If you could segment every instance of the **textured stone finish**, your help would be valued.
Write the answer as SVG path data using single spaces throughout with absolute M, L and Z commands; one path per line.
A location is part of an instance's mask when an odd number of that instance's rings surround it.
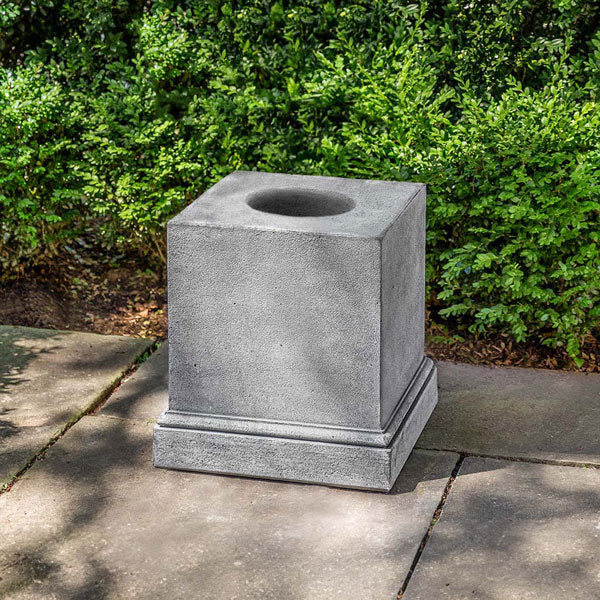
M 424 357 L 425 186 L 416 184 L 246 172 L 235 172 L 219 182 L 168 224 L 169 323 L 169 409 L 158 419 L 154 448 L 155 466 L 389 490 L 437 401 L 435 365 Z

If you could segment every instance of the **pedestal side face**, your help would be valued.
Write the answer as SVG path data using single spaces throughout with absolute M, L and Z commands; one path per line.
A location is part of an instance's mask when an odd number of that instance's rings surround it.
M 399 401 L 401 396 L 406 390 L 423 359 L 424 351 L 425 287 L 425 213 L 426 195 L 424 187 L 391 226 L 386 233 L 382 243 L 382 318 L 381 379 L 381 426 L 385 427 Z
M 345 427 L 378 428 L 380 420 L 380 240 L 290 232 L 204 226 L 198 224 L 172 223 L 168 231 L 170 380 L 169 408 L 176 410 L 269 420 L 329 424 Z

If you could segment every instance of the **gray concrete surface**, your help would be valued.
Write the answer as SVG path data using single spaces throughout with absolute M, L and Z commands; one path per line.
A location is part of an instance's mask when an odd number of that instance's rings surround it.
M 600 469 L 569 467 L 469 458 L 464 462 L 443 510 L 404 595 L 403 600 L 548 600 L 558 598 L 573 600 L 588 600 L 600 598 Z
M 6 419 L 4 415 L 0 421 L 0 490 L 13 479 L 16 474 L 53 438 L 61 428 L 53 425 L 26 427 L 21 427 Z
M 157 430 L 156 463 L 164 467 L 222 471 L 230 463 L 240 473 L 273 477 L 281 470 L 288 479 L 388 489 L 415 442 L 414 427 L 423 425 L 436 401 L 435 368 L 424 356 L 425 186 L 418 184 L 248 172 L 232 172 L 168 223 L 169 334 L 170 346 L 169 411 Z M 192 458 L 210 455 L 212 447 L 221 456 L 226 446 L 227 461 L 204 460 L 193 465 Z M 331 477 L 332 464 L 346 462 L 359 477 L 347 478 L 343 466 Z M 230 426 L 214 434 L 215 417 L 225 419 Z M 248 456 L 267 456 L 272 469 Z M 409 410 L 414 418 L 396 437 Z M 254 435 L 253 451 L 240 443 Z M 335 430 L 335 443 L 324 429 Z M 423 380 L 422 388 L 413 388 L 418 378 Z M 196 454 L 186 452 L 191 445 L 197 449 Z
M 165 344 L 117 390 L 95 416 L 85 416 L 15 483 L 11 491 L 0 495 L 0 598 L 8 600 L 162 598 L 268 599 L 315 600 L 337 598 L 360 600 L 396 598 L 458 458 L 455 453 L 415 450 L 390 494 L 153 469 L 152 464 L 152 420 L 167 403 L 167 349 Z M 600 470 L 467 457 L 407 588 L 404 600 L 544 600 L 553 598 L 588 599 L 600 597 L 597 559 L 600 552 Z M 570 456 L 577 438 L 589 454 L 600 428 L 594 402 L 596 378 L 570 374 L 506 369 L 500 371 L 445 363 L 440 368 L 442 394 L 439 412 L 456 403 L 447 427 L 456 430 L 460 444 L 468 442 L 478 420 L 490 411 L 482 436 L 490 436 L 499 446 L 488 446 L 491 453 L 501 452 L 512 438 L 518 447 L 517 425 L 535 441 L 526 448 L 534 461 L 550 453 L 556 460 L 562 450 Z M 18 370 L 2 368 L 4 390 L 14 383 Z M 505 439 L 497 431 L 513 421 L 515 430 Z M 14 344 L 15 365 L 24 365 L 18 344 Z M 519 404 L 530 384 L 527 410 Z M 54 352 L 72 352 L 69 344 Z M 461 431 L 460 419 L 472 424 Z
M 121 375 L 152 342 L 148 340 L 74 332 L 45 330 L 22 327 L 0 326 L 0 485 L 6 482 L 72 420 L 90 408 L 119 379 Z
M 442 362 L 438 364 L 439 374 L 439 403 L 416 446 L 424 448 L 454 450 L 467 453 L 581 464 L 600 465 L 600 375 L 536 369 L 502 368 Z
M 168 402 L 168 342 L 162 342 L 156 351 L 129 377 L 123 385 L 119 386 L 102 407 L 101 411 L 103 415 L 155 424 L 157 415 L 166 409 Z
M 452 453 L 414 452 L 390 494 L 344 490 L 317 486 L 168 471 L 151 467 L 152 425 L 127 418 L 105 417 L 102 410 L 97 416 L 84 416 L 9 492 L 0 496 L 0 597 L 12 600 L 106 598 L 188 599 L 192 598 L 278 600 L 395 599 L 458 457 Z

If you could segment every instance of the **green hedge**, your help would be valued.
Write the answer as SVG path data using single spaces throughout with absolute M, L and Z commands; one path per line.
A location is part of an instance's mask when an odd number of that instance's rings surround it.
M 600 7 L 596 1 L 572 0 L 410 3 L 370 0 L 241 1 L 5 0 L 0 8 L 0 208 L 0 265 L 4 280 L 46 260 L 92 224 L 102 242 L 162 258 L 165 222 L 205 189 L 234 168 L 422 181 L 429 185 L 428 279 L 430 302 L 437 315 L 457 320 L 478 332 L 508 331 L 517 339 L 564 345 L 575 358 L 583 335 L 598 327 L 600 312 L 600 108 Z

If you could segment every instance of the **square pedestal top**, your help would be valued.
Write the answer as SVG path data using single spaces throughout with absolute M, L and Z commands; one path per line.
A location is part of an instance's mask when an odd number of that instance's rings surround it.
M 268 231 L 287 231 L 320 235 L 332 235 L 363 238 L 381 238 L 415 197 L 425 194 L 425 184 L 416 183 L 379 181 L 316 176 L 307 176 L 244 171 L 236 171 L 221 180 L 169 222 L 169 226 L 198 226 L 224 228 L 238 228 Z

